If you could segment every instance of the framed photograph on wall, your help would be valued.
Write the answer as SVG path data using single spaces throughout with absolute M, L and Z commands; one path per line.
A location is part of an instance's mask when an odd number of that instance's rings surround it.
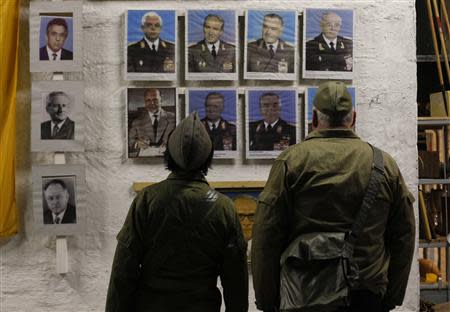
M 177 53 L 177 15 L 175 10 L 128 10 L 125 15 L 125 45 L 124 52 L 125 66 L 124 71 L 126 80 L 176 80 L 178 56 Z
M 31 151 L 38 152 L 65 152 L 84 151 L 85 125 L 83 97 L 84 92 L 83 83 L 76 81 L 32 81 L 32 88 L 31 127 Z
M 127 134 L 128 158 L 137 158 L 159 156 L 163 155 L 167 145 L 168 136 L 176 126 L 177 120 L 177 93 L 176 88 L 167 88 L 152 87 L 148 88 L 127 88 L 127 113 L 128 129 Z
M 55 2 L 30 2 L 30 72 L 73 72 L 82 70 L 82 27 L 81 23 L 82 13 L 82 1 L 65 1 L 64 6 Z
M 85 195 L 86 191 L 84 166 L 80 165 L 44 165 L 40 166 L 33 166 L 33 207 L 35 226 L 36 230 L 55 235 L 67 235 L 80 233 L 84 230 L 85 224 Z
M 313 79 L 344 79 L 351 80 L 354 76 L 354 50 L 353 45 L 355 12 L 351 9 L 311 9 L 305 9 L 304 17 L 303 68 L 303 77 Z
M 244 79 L 251 79 L 278 80 L 296 80 L 298 69 L 297 44 L 297 19 L 297 12 L 293 10 L 267 10 L 263 11 L 259 10 L 247 10 L 245 24 Z
M 238 80 L 238 30 L 237 13 L 233 10 L 188 10 L 186 14 L 187 21 L 186 34 L 186 79 L 191 80 Z
M 288 147 L 298 142 L 300 130 L 298 126 L 298 97 L 297 90 L 290 88 L 279 88 L 275 89 L 246 89 L 246 154 L 248 159 L 255 158 L 275 158 L 284 150 Z
M 214 151 L 214 158 L 236 158 L 239 150 L 238 140 L 241 136 L 238 134 L 237 119 L 237 93 L 235 89 L 220 88 L 196 89 L 188 89 L 186 100 L 186 117 L 192 112 L 197 111 L 213 143 Z
M 307 105 L 305 105 L 305 133 L 307 134 L 311 132 L 312 130 L 313 101 L 318 89 L 318 87 L 308 87 L 306 90 L 306 101 Z M 352 98 L 353 109 L 356 111 L 356 91 L 355 87 L 351 86 L 347 86 L 349 92 Z

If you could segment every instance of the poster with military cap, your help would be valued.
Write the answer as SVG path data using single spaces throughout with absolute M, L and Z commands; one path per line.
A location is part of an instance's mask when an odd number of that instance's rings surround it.
M 351 9 L 323 9 L 307 8 L 304 13 L 303 56 L 303 77 L 314 79 L 341 79 L 352 80 L 354 76 L 354 50 L 353 45 L 355 12 Z
M 128 88 L 127 93 L 127 121 L 128 119 L 127 136 L 128 158 L 136 158 L 162 156 L 166 150 L 169 134 L 173 131 L 176 126 L 177 116 L 177 93 L 176 88 L 147 87 L 149 88 Z
M 32 179 L 34 230 L 53 235 L 69 235 L 83 232 L 85 227 L 85 195 L 86 191 L 85 174 L 85 168 L 81 165 L 43 165 L 41 166 L 33 166 L 32 170 L 33 174 L 33 181 Z
M 186 30 L 186 40 L 185 44 L 186 50 L 186 60 L 185 65 L 186 79 L 191 80 L 238 80 L 238 28 L 237 13 L 233 10 L 188 10 L 186 14 L 187 25 Z
M 276 89 L 246 89 L 246 155 L 248 159 L 255 158 L 263 158 L 270 159 L 275 158 L 284 150 L 290 146 L 298 142 L 299 135 L 298 118 L 298 99 L 297 90 L 290 88 Z
M 83 83 L 78 81 L 33 81 L 31 91 L 31 151 L 38 152 L 69 152 L 84 151 L 85 125 L 83 96 L 84 92 Z
M 296 80 L 298 69 L 297 44 L 297 12 L 293 10 L 246 10 L 245 31 L 244 70 L 244 79 L 281 80 Z
M 305 132 L 309 134 L 312 130 L 313 101 L 317 93 L 318 87 L 308 87 L 306 90 L 306 94 L 305 96 L 307 104 L 305 107 L 305 125 L 306 127 Z M 356 91 L 355 87 L 351 86 L 347 86 L 347 88 L 351 96 L 352 100 L 353 109 L 356 111 Z
M 125 33 L 124 66 L 125 80 L 166 80 L 171 81 L 176 80 L 178 55 L 177 54 L 177 16 L 175 10 L 128 10 L 125 15 Z
M 200 89 L 192 88 L 188 90 L 186 101 L 186 115 L 189 115 L 192 111 L 197 111 L 205 128 L 210 136 L 214 149 L 214 158 L 229 158 L 234 159 L 238 156 L 239 146 L 238 141 L 240 137 L 237 125 L 237 93 L 235 89 L 220 88 L 214 89 Z
M 58 3 L 52 2 L 30 2 L 30 32 L 30 72 L 71 72 L 82 71 L 82 27 L 81 23 L 82 11 L 82 1 L 64 1 L 64 6 Z

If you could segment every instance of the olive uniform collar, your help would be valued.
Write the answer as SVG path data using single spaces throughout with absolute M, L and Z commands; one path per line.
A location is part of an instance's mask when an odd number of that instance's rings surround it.
M 335 129 L 325 129 L 315 130 L 310 133 L 305 139 L 306 140 L 317 138 L 343 138 L 360 139 L 352 129 L 343 129 L 337 128 Z
M 171 173 L 170 173 L 167 179 L 172 180 L 183 180 L 196 181 L 205 183 L 209 185 L 205 177 L 202 173 L 177 173 L 173 172 Z

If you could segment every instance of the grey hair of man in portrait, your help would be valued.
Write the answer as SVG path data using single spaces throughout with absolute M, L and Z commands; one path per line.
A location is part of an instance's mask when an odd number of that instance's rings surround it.
M 162 27 L 163 25 L 163 21 L 160 15 L 157 13 L 153 11 L 150 11 L 143 15 L 143 17 L 141 19 L 141 26 L 144 26 L 145 23 L 147 18 L 151 17 L 155 17 L 159 19 L 160 26 Z
M 61 91 L 53 91 L 48 94 L 46 98 L 46 110 L 49 115 L 54 122 L 60 122 L 64 120 L 68 117 L 68 113 L 70 112 L 70 105 L 71 101 L 69 96 L 65 92 Z

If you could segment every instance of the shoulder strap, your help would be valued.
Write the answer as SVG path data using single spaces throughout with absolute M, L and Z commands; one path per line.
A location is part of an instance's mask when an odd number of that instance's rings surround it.
M 370 209 L 373 205 L 380 188 L 381 183 L 384 173 L 384 164 L 382 152 L 377 148 L 369 144 L 373 151 L 373 161 L 371 173 L 366 191 L 362 202 L 361 207 L 356 217 L 351 230 L 346 239 L 346 244 L 345 251 L 347 256 L 351 257 L 353 253 L 353 248 L 356 241 L 363 229 L 366 224 L 370 219 L 369 214 Z

